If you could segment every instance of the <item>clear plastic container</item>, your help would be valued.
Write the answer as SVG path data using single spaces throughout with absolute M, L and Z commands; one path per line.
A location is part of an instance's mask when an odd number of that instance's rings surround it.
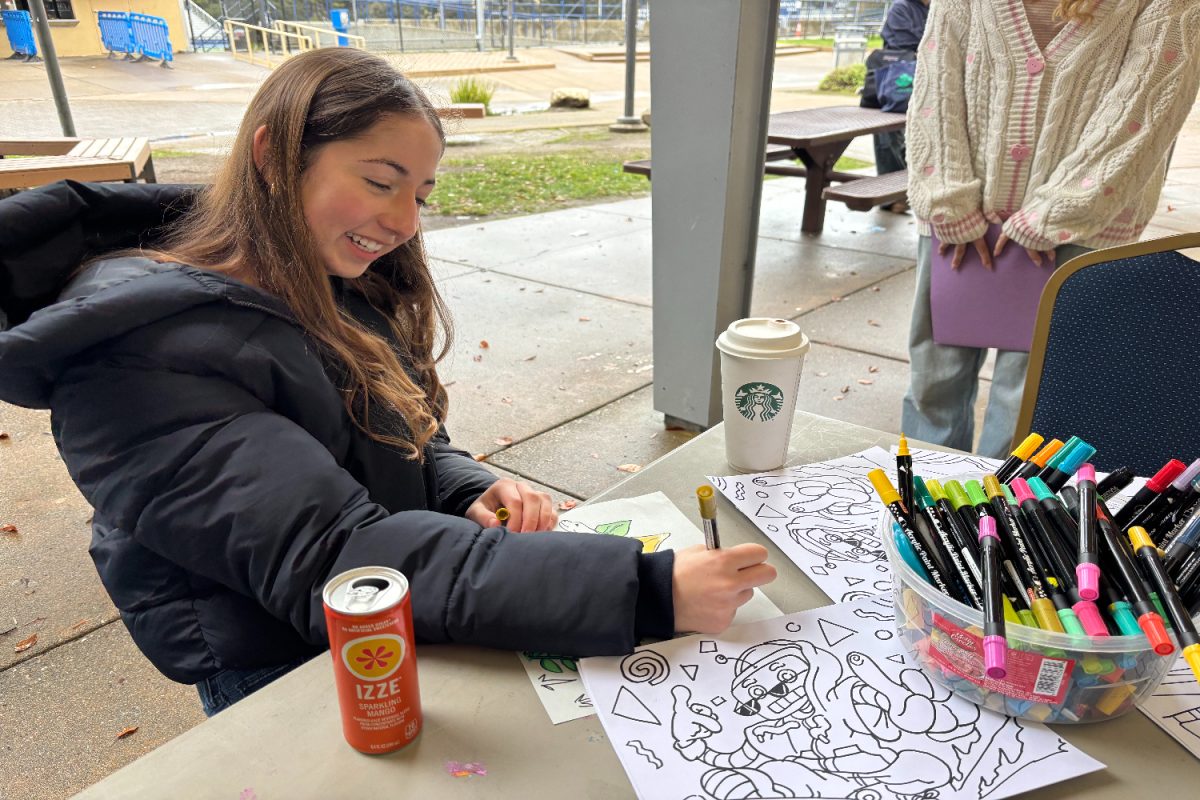
M 982 641 L 983 613 L 944 595 L 914 572 L 900 556 L 894 542 L 891 516 L 885 508 L 880 519 L 880 532 L 892 570 L 897 628 L 906 651 L 932 679 L 972 702 L 1007 715 L 1045 723 L 1078 723 L 1106 721 L 1128 712 L 1156 689 L 1177 659 L 1178 651 L 1166 657 L 1155 654 L 1144 635 L 1099 637 L 1075 636 L 1006 623 L 1008 676 L 998 681 L 984 676 Z

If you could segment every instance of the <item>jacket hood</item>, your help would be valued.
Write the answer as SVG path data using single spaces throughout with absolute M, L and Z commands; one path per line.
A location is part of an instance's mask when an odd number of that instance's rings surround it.
M 160 264 L 144 257 L 126 257 L 97 262 L 73 276 L 83 259 L 124 247 L 152 246 L 164 227 L 191 206 L 192 187 L 128 184 L 103 185 L 63 182 L 38 190 L 24 192 L 0 202 L 0 308 L 10 329 L 0 333 L 0 400 L 31 408 L 46 408 L 58 375 L 67 364 L 98 344 L 198 305 L 222 301 L 250 305 L 272 314 L 291 318 L 283 304 L 273 297 L 227 277 L 176 264 Z

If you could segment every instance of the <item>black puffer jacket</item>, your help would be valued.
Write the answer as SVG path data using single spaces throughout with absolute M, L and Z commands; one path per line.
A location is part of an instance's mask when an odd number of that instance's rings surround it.
M 192 684 L 224 668 L 248 668 L 281 663 L 318 650 L 327 643 L 320 592 L 330 576 L 364 564 L 396 567 L 410 578 L 416 636 L 426 642 L 458 642 L 585 655 L 627 653 L 641 637 L 671 634 L 671 553 L 640 554 L 640 542 L 614 537 L 558 533 L 513 535 L 479 526 L 460 515 L 496 478 L 440 435 L 419 464 L 357 431 L 311 342 L 276 298 L 216 273 L 139 258 L 104 260 L 69 278 L 87 254 L 152 241 L 155 226 L 186 210 L 189 197 L 182 187 L 62 183 L 0 201 L 0 302 L 10 329 L 0 334 L 0 400 L 27 407 L 51 409 L 54 438 L 76 484 L 95 509 L 91 553 L 101 577 L 138 646 L 167 677 Z M 370 325 L 370 308 L 349 290 L 343 304 Z

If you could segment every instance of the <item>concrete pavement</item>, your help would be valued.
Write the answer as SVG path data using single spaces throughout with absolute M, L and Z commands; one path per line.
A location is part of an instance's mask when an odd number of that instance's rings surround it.
M 458 324 L 457 343 L 443 370 L 451 397 L 449 428 L 456 442 L 503 472 L 533 481 L 560 499 L 586 499 L 625 476 L 619 465 L 648 463 L 689 438 L 685 432 L 666 430 L 651 404 L 650 200 L 646 197 L 432 231 L 427 238 L 439 282 Z M 134 649 L 86 555 L 90 511 L 57 458 L 46 413 L 0 405 L 0 524 L 15 524 L 17 532 L 0 536 L 0 799 L 65 797 L 203 720 L 194 691 L 161 678 Z M 796 319 L 813 340 L 799 403 L 807 411 L 898 432 L 899 401 L 907 382 L 905 342 L 913 285 L 915 234 L 912 218 L 883 212 L 857 213 L 831 204 L 823 235 L 799 234 L 803 186 L 799 179 L 778 179 L 764 184 L 753 313 Z M 85 132 L 175 136 L 168 131 L 209 134 L 232 127 L 264 71 L 208 55 L 177 60 L 176 74 L 139 64 L 63 62 Z M 535 51 L 555 68 L 489 74 L 498 84 L 497 103 L 513 108 L 546 99 L 552 84 L 590 87 L 600 108 L 569 118 L 607 125 L 619 112 L 623 67 Z M 1194 110 L 1178 146 L 1164 197 L 1148 237 L 1200 228 L 1200 110 Z M 0 135 L 56 135 L 53 111 L 36 93 L 23 64 L 0 63 Z M 802 91 L 806 79 L 829 68 L 813 56 L 792 56 L 777 62 L 774 110 L 837 102 Z M 464 121 L 464 131 L 485 134 L 513 125 L 561 125 L 564 114 L 540 113 Z M 36 109 L 35 123 L 21 120 L 22 108 Z M 639 86 L 648 85 L 648 69 L 639 64 Z M 852 153 L 869 154 L 869 144 L 859 142 Z

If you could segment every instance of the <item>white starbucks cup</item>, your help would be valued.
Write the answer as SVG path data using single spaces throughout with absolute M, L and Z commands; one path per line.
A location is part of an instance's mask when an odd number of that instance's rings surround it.
M 804 358 L 809 349 L 809 340 L 795 323 L 785 319 L 748 318 L 735 321 L 717 339 L 716 346 L 721 354 L 722 403 L 727 459 L 731 466 L 742 472 L 760 472 L 779 468 L 786 462 L 799 382 Z

